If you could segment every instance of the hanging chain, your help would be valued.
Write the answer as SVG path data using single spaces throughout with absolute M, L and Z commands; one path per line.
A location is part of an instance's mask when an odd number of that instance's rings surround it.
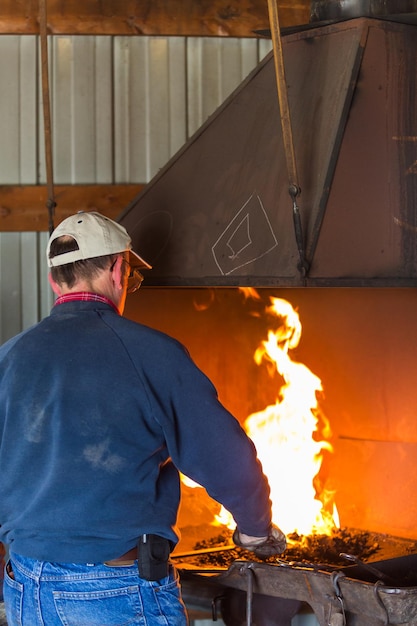
M 304 241 L 300 214 L 297 199 L 301 192 L 298 181 L 290 112 L 288 100 L 282 44 L 280 29 L 277 0 L 268 0 L 268 7 L 274 53 L 275 66 L 281 123 L 285 155 L 289 180 L 289 192 L 293 205 L 293 218 L 295 234 L 299 257 L 299 264 L 298 268 L 301 274 L 305 277 L 309 269 L 309 265 L 305 257 Z
M 50 235 L 54 229 L 54 216 L 56 204 L 54 196 L 53 168 L 52 155 L 51 123 L 50 106 L 49 72 L 48 67 L 48 53 L 47 30 L 47 9 L 46 4 L 47 0 L 39 0 L 40 43 L 41 47 L 41 69 L 42 85 L 43 105 L 44 127 L 45 155 L 47 194 L 48 224 Z

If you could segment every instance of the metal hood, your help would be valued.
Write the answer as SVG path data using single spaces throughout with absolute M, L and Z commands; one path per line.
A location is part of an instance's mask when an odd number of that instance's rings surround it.
M 300 257 L 294 230 L 293 205 L 289 191 L 272 52 L 153 179 L 119 218 L 132 236 L 134 246 L 153 266 L 145 284 L 171 286 L 417 286 L 417 80 L 417 25 L 363 17 L 285 34 L 282 39 L 296 159 L 301 193 L 296 200 L 301 218 L 303 246 L 309 269 L 304 273 L 299 267 Z

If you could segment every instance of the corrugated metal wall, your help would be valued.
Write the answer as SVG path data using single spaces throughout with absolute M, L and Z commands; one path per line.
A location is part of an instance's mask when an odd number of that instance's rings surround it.
M 270 40 L 219 38 L 57 36 L 49 39 L 54 180 L 56 184 L 117 183 L 147 183 L 272 48 Z M 0 184 L 45 184 L 42 98 L 39 74 L 40 57 L 38 37 L 33 36 L 0 36 Z M 53 299 L 46 278 L 47 269 L 44 255 L 47 233 L 0 233 L 0 343 L 38 320 L 49 312 Z

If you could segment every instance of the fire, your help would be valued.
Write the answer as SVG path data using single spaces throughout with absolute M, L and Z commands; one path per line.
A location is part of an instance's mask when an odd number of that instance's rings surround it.
M 267 317 L 273 320 L 272 328 L 268 331 L 267 339 L 263 341 L 254 354 L 255 363 L 260 366 L 265 363 L 271 376 L 279 375 L 280 383 L 275 404 L 267 406 L 264 410 L 251 414 L 242 425 L 254 443 L 265 474 L 268 478 L 271 490 L 273 521 L 288 535 L 295 532 L 299 535 L 330 534 L 339 524 L 338 516 L 333 493 L 320 486 L 319 474 L 322 464 L 324 451 L 332 452 L 333 448 L 328 440 L 331 435 L 330 425 L 319 407 L 318 397 L 323 390 L 321 380 L 304 364 L 291 359 L 290 352 L 298 346 L 301 338 L 302 327 L 298 313 L 289 302 L 281 298 L 271 297 L 265 312 Z M 234 528 L 235 524 L 231 515 L 223 507 L 212 522 L 213 525 Z M 256 290 L 242 288 L 245 298 L 260 299 Z M 200 487 L 183 475 L 182 481 L 190 487 Z
M 266 313 L 275 319 L 275 330 L 269 330 L 268 337 L 255 352 L 255 361 L 259 365 L 266 360 L 272 376 L 276 370 L 284 382 L 279 390 L 276 403 L 248 417 L 244 425 L 246 431 L 254 443 L 271 487 L 271 499 L 273 503 L 273 518 L 286 534 L 296 532 L 301 535 L 316 533 L 330 533 L 338 524 L 336 507 L 332 502 L 332 494 L 328 492 L 317 493 L 315 480 L 321 468 L 324 449 L 332 453 L 332 446 L 327 440 L 318 440 L 319 427 L 322 436 L 330 436 L 329 424 L 320 411 L 317 396 L 322 390 L 321 380 L 305 365 L 291 359 L 289 352 L 299 345 L 302 328 L 299 316 L 288 301 L 273 297 Z

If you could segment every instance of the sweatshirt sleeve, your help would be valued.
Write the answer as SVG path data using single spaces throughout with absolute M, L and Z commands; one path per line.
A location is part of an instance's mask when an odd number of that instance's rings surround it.
M 271 508 L 269 484 L 264 474 L 253 443 L 234 416 L 219 402 L 216 389 L 208 378 L 195 364 L 184 347 L 174 341 L 170 344 L 168 352 L 164 347 L 164 357 L 157 372 L 153 372 L 148 382 L 152 391 L 155 416 L 164 431 L 168 451 L 177 469 L 206 489 L 210 496 L 225 507 L 233 516 L 239 530 L 247 535 L 260 536 L 268 534 L 271 518 Z

